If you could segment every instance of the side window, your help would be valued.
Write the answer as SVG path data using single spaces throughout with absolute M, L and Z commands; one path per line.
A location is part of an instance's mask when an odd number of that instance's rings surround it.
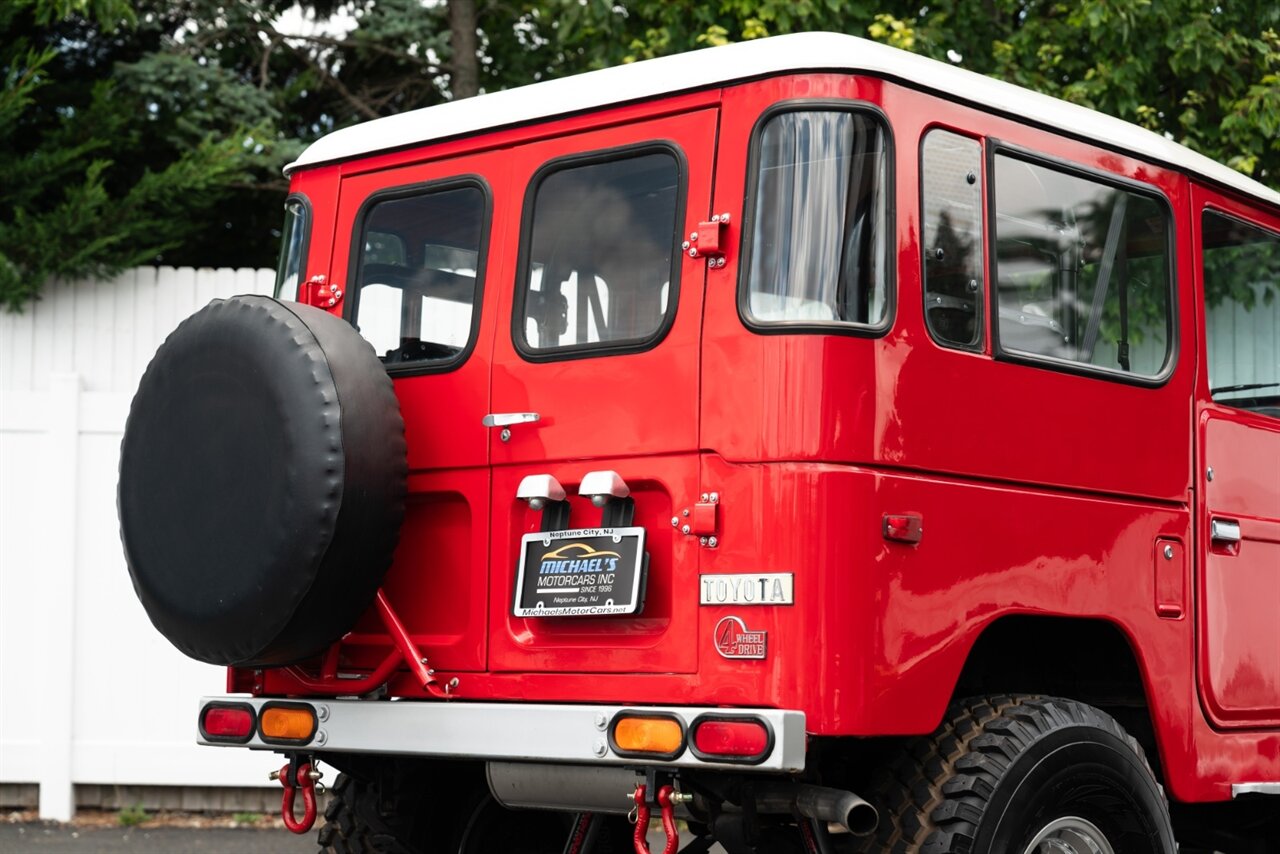
M 998 309 L 996 324 L 998 342 L 1003 352 L 1081 365 L 1135 377 L 1155 378 L 1163 374 L 1172 357 L 1172 267 L 1170 257 L 1170 213 L 1160 198 L 999 153 L 994 159 L 995 269 Z
M 484 190 L 474 183 L 406 192 L 394 191 L 383 198 L 374 197 L 360 218 L 356 281 L 355 325 L 389 367 L 400 365 L 448 364 L 458 359 L 471 342 L 482 273 L 480 262 L 487 202 Z
M 879 328 L 888 320 L 889 297 L 888 134 L 877 115 L 867 110 L 826 108 L 775 113 L 757 130 L 749 211 L 750 223 L 745 293 L 739 306 L 746 320 L 755 325 L 784 324 Z
M 662 336 L 674 317 L 678 268 L 678 229 L 683 197 L 680 164 L 674 151 L 649 149 L 601 160 L 554 165 L 534 179 L 526 214 L 519 297 L 514 335 L 518 350 L 531 357 L 646 348 Z
M 1203 212 L 1203 266 L 1206 309 L 1206 339 L 1211 396 L 1218 403 L 1280 417 L 1280 236 L 1213 211 Z
M 983 228 L 982 224 L 981 169 L 982 146 L 979 141 L 944 130 L 932 130 L 924 138 L 921 155 L 921 171 L 923 282 L 926 323 L 932 336 L 942 345 L 970 349 L 982 345 Z
M 274 293 L 275 299 L 295 300 L 302 275 L 310 229 L 309 209 L 305 199 L 297 194 L 288 198 L 285 203 L 285 216 L 281 238 L 281 250 L 278 262 Z

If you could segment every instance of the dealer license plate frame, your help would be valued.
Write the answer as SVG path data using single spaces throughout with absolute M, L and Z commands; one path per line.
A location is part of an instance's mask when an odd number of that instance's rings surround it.
M 525 534 L 521 540 L 512 612 L 517 618 L 610 616 L 635 616 L 643 611 L 648 564 L 645 529 L 639 525 L 626 527 L 573 529 Z M 594 583 L 559 583 L 555 586 L 538 584 L 540 580 L 578 577 L 593 576 Z M 573 561 L 586 562 L 591 568 L 567 565 Z M 614 578 L 607 583 L 600 577 L 612 574 Z M 544 567 L 549 558 L 556 566 Z

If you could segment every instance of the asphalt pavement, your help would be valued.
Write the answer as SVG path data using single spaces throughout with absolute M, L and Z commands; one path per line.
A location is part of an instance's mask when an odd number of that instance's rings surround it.
M 316 854 L 316 831 L 303 835 L 295 835 L 283 829 L 158 827 L 123 827 L 89 828 L 38 822 L 0 823 L 0 854 L 22 854 L 29 851 L 41 854 L 89 854 L 123 852 L 134 854 L 303 854 Z M 649 840 L 652 851 L 661 851 L 665 840 L 660 830 L 651 829 Z M 682 845 L 689 841 L 688 834 L 683 834 Z M 719 846 L 714 846 L 712 852 L 723 852 Z
M 41 854 L 87 854 L 99 852 L 132 852 L 136 854 L 287 854 L 316 853 L 316 832 L 300 836 L 283 829 L 149 827 L 113 828 L 89 828 L 33 822 L 0 824 L 0 854 L 21 854 L 29 851 Z

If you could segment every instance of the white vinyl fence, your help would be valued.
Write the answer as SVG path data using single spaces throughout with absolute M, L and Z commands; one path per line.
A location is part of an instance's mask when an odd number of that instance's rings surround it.
M 110 281 L 55 284 L 21 315 L 0 312 L 0 784 L 38 784 L 40 817 L 67 820 L 75 809 L 74 786 L 263 786 L 274 758 L 246 751 L 198 747 L 194 742 L 198 696 L 225 691 L 225 670 L 186 659 L 154 630 L 132 590 L 119 539 L 115 500 L 119 446 L 130 401 L 143 371 L 163 338 L 183 319 L 215 297 L 272 291 L 274 271 L 142 268 Z

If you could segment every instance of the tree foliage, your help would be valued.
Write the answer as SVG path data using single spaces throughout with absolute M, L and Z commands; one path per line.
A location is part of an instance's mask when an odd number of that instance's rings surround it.
M 4 88 L 0 95 L 0 172 L 5 178 L 0 200 L 0 303 L 13 310 L 36 296 L 48 278 L 102 275 L 181 252 L 188 242 L 209 232 L 209 214 L 239 186 L 252 186 L 266 149 L 248 129 L 271 124 L 267 102 L 213 65 L 161 51 L 162 27 L 116 0 L 65 1 L 51 4 L 27 3 L 0 8 L 0 51 L 4 64 Z M 67 8 L 80 14 L 60 18 Z
M 285 185 L 279 169 L 307 143 L 340 126 L 484 91 L 735 41 L 805 30 L 835 30 L 868 37 L 1083 104 L 1144 125 L 1276 187 L 1280 183 L 1280 7 L 1271 0 L 937 0 L 928 4 L 863 0 L 327 0 L 297 4 L 292 0 L 13 0 L 0 8 L 0 51 L 4 78 L 0 116 L 0 302 L 14 308 L 36 295 L 46 278 L 107 272 L 144 261 L 180 264 L 271 264 Z

